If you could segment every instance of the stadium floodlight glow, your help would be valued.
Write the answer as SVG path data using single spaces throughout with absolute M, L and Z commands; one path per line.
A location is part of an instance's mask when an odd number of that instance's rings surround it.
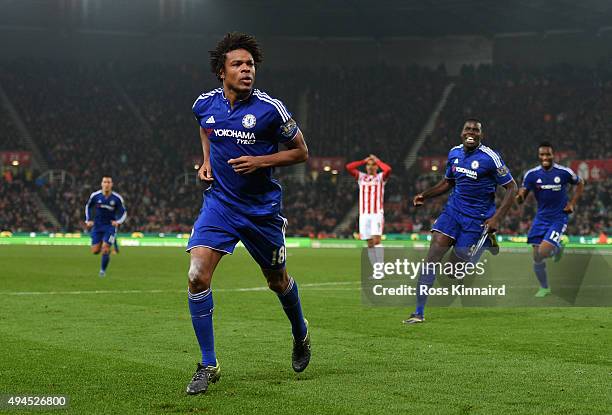
M 197 170 L 201 167 L 200 166 L 199 164 L 195 164 L 194 167 L 195 170 Z
M 438 170 L 438 166 L 434 165 L 432 165 L 431 169 L 432 171 L 436 171 Z
M 330 172 L 334 175 L 337 175 L 338 174 L 338 170 L 335 169 Z
M 325 166 L 324 166 L 323 170 L 327 172 L 329 172 L 331 170 L 331 166 L 327 165 Z
M 13 160 L 11 164 L 14 166 L 18 166 L 19 165 L 19 161 L 17 160 Z

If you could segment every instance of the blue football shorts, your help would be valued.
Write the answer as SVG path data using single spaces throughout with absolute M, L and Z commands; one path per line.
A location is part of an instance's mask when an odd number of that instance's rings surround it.
M 236 211 L 214 197 L 206 196 L 203 205 L 193 227 L 186 251 L 190 252 L 194 247 L 205 247 L 225 253 L 232 254 L 237 243 L 241 241 L 254 260 L 264 269 L 281 269 L 285 266 L 286 258 L 285 235 L 287 220 L 279 214 L 268 216 L 248 216 Z
M 557 247 L 560 246 L 561 239 L 567 228 L 567 219 L 551 220 L 541 219 L 536 216 L 528 234 L 528 244 L 535 245 L 539 245 L 543 240 Z
M 431 230 L 432 232 L 437 231 L 455 240 L 454 246 L 455 252 L 461 259 L 477 261 L 486 247 L 490 246 L 490 242 L 487 238 L 480 252 L 468 259 L 468 253 L 471 247 L 477 244 L 483 234 L 484 228 L 484 222 L 486 219 L 478 219 L 465 216 L 460 214 L 453 209 L 447 206 L 434 223 Z
M 105 243 L 111 246 L 114 242 L 116 237 L 116 227 L 109 225 L 104 225 L 102 226 L 94 226 L 91 231 L 90 236 L 91 234 L 91 245 L 96 245 L 103 241 Z

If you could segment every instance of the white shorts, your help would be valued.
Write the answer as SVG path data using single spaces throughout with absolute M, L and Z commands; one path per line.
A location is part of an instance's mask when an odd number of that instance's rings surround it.
M 359 216 L 359 231 L 361 240 L 366 240 L 370 239 L 374 236 L 382 236 L 384 217 L 382 213 L 378 213 L 376 214 L 363 214 Z

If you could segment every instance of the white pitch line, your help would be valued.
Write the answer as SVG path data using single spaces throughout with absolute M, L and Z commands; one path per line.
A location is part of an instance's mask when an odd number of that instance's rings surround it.
M 103 294 L 145 294 L 168 293 L 185 293 L 187 289 L 177 290 L 165 290 L 156 289 L 152 290 L 97 290 L 75 291 L 34 291 L 0 292 L 0 295 L 17 296 L 57 295 L 80 295 Z M 359 284 L 359 281 L 347 281 L 343 282 L 329 282 L 321 283 L 299 284 L 299 288 L 312 288 L 318 290 L 336 290 L 339 288 L 332 288 L 335 286 L 355 284 Z M 259 287 L 237 288 L 221 288 L 212 290 L 215 292 L 244 292 L 267 291 L 270 289 L 266 286 Z

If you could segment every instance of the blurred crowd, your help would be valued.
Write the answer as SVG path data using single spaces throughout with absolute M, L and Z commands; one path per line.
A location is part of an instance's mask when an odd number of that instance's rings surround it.
M 46 174 L 35 180 L 1 180 L 2 229 L 52 229 L 35 213 L 27 216 L 19 209 L 5 207 L 26 205 L 30 192 L 36 191 L 61 223 L 63 231 L 83 231 L 84 205 L 90 193 L 98 189 L 102 174 L 112 174 L 116 189 L 125 199 L 129 217 L 122 231 L 161 232 L 189 232 L 201 203 L 203 185 L 194 179 L 201 156 L 198 127 L 190 110 L 195 98 L 201 93 L 220 86 L 205 66 L 151 64 L 138 68 L 24 60 L 0 65 L 0 81 L 52 169 L 67 171 L 66 180 L 53 180 Z M 264 68 L 258 74 L 257 87 L 282 100 L 304 130 L 311 157 L 342 157 L 348 162 L 374 153 L 394 168 L 385 192 L 385 233 L 427 232 L 446 198 L 435 199 L 419 210 L 411 205 L 412 196 L 440 179 L 440 172 L 422 172 L 418 165 L 405 172 L 402 161 L 450 79 L 442 67 L 435 70 L 415 66 L 403 68 L 383 67 L 315 70 L 305 73 Z M 612 158 L 612 75 L 608 67 L 589 69 L 560 66 L 540 70 L 484 65 L 464 68 L 431 136 L 427 138 L 418 156 L 445 156 L 449 148 L 459 143 L 459 131 L 466 117 L 478 117 L 484 122 L 485 143 L 500 152 L 519 183 L 523 172 L 537 164 L 536 149 L 538 141 L 550 141 L 569 158 Z M 336 227 L 357 201 L 357 184 L 346 172 L 312 172 L 308 166 L 305 171 L 291 168 L 278 169 L 275 173 L 284 187 L 284 214 L 289 220 L 288 234 L 316 237 L 333 236 Z M 580 207 L 570 222 L 570 234 L 593 234 L 610 229 L 609 201 L 612 184 L 609 180 L 588 184 Z M 503 232 L 514 234 L 527 232 L 534 210 L 533 199 L 522 207 L 514 206 L 504 224 Z M 0 111 L 0 151 L 22 149 L 15 126 L 5 111 Z M 349 235 L 357 229 L 356 222 L 343 236 Z
M 438 100 L 447 82 L 445 71 L 441 68 L 435 71 L 422 67 L 412 66 L 405 68 L 394 68 L 381 66 L 372 68 L 357 68 L 338 70 L 322 70 L 308 74 L 309 79 L 314 79 L 309 83 L 308 96 L 308 126 L 307 134 L 312 155 L 339 156 L 352 160 L 361 159 L 369 154 L 374 153 L 388 163 L 395 166 L 400 164 L 420 131 Z
M 20 140 L 18 139 L 19 135 L 17 128 L 9 115 L 7 111 L 0 107 L 0 126 L 1 130 L 0 137 L 0 152 L 2 149 L 13 150 L 22 150 L 23 146 Z
M 31 172 L 22 169 L 4 168 L 0 180 L 0 231 L 10 230 L 16 232 L 46 231 L 54 228 L 52 224 L 47 221 L 40 212 L 38 205 L 34 197 L 36 191 Z

